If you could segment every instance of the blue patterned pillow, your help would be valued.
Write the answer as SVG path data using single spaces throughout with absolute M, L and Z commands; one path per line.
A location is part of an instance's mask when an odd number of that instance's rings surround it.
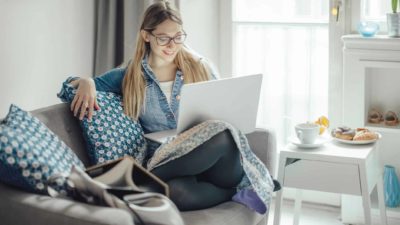
M 126 155 L 132 156 L 138 163 L 142 164 L 146 154 L 146 142 L 141 125 L 137 122 L 124 114 L 122 106 L 122 97 L 116 94 L 107 92 L 103 92 L 97 91 L 97 102 L 100 106 L 100 110 L 94 111 L 91 123 L 88 121 L 86 117 L 80 122 L 87 145 L 88 153 L 90 159 L 93 164 L 97 164 L 102 163 L 120 158 Z M 61 92 L 57 96 L 65 102 L 71 102 L 75 95 L 76 91 L 69 83 L 70 79 L 69 79 L 63 83 Z
M 53 174 L 69 173 L 72 165 L 76 165 L 84 169 L 83 164 L 71 149 L 63 142 L 58 137 L 36 118 L 32 116 L 27 112 L 22 110 L 15 105 L 11 105 L 10 110 L 4 121 L 0 125 L 0 180 L 5 183 L 19 187 L 28 191 L 47 194 L 46 185 L 48 180 Z M 52 184 L 56 190 L 61 191 L 64 189 L 64 183 L 62 182 Z

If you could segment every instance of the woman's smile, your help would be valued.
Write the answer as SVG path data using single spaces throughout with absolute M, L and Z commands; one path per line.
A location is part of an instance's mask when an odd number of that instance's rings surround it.
M 169 56 L 173 56 L 175 53 L 175 51 L 169 50 L 164 50 L 162 51 L 165 55 Z

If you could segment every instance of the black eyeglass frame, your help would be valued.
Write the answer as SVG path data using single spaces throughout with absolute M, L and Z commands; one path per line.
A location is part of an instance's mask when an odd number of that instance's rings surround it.
M 166 36 L 162 36 L 162 37 L 154 35 L 152 32 L 147 32 L 151 35 L 156 38 L 156 41 L 159 46 L 164 46 L 169 45 L 172 40 L 175 44 L 183 44 L 185 41 L 187 37 L 187 34 L 185 32 L 182 34 L 177 35 L 173 37 Z M 166 41 L 166 44 L 162 44 L 158 43 L 160 42 L 159 38 L 167 38 L 169 39 L 167 43 Z M 182 42 L 178 42 L 174 39 L 181 36 L 185 37 L 184 38 Z

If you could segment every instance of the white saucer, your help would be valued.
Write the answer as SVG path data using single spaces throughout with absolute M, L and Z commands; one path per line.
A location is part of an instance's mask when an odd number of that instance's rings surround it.
M 290 137 L 289 139 L 290 143 L 291 143 L 295 145 L 300 148 L 316 148 L 320 147 L 324 144 L 330 141 L 330 139 L 325 137 L 318 137 L 314 143 L 310 144 L 305 144 L 301 143 L 299 139 L 296 137 Z

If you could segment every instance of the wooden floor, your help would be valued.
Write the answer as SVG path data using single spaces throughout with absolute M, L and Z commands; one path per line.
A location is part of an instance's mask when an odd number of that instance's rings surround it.
M 300 225 L 343 225 L 340 219 L 340 208 L 331 206 L 315 204 L 307 203 L 303 203 L 302 206 L 300 220 Z M 280 225 L 291 225 L 293 222 L 293 216 L 294 202 L 292 201 L 285 200 L 282 209 L 283 211 L 281 217 L 281 221 Z M 272 202 L 272 205 L 268 223 L 268 225 L 273 225 L 274 209 L 274 205 Z M 400 225 L 400 220 L 396 220 L 388 218 L 388 225 Z M 379 220 L 376 218 L 374 218 L 373 225 L 380 225 Z

